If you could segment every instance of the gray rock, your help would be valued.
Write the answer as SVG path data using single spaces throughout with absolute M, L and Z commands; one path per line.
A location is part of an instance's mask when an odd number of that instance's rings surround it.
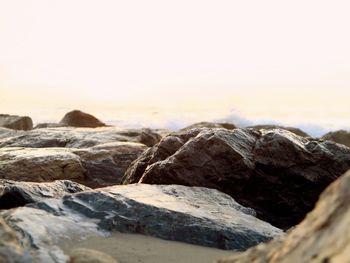
M 255 130 L 269 130 L 280 129 L 287 130 L 293 133 L 302 137 L 311 137 L 310 135 L 298 128 L 292 127 L 288 127 L 276 125 L 270 125 L 267 124 L 263 125 L 257 125 L 246 127 L 247 128 L 251 128 Z
M 237 128 L 234 124 L 230 123 L 223 123 L 205 122 L 199 122 L 188 126 L 180 130 L 181 131 L 187 131 L 196 128 L 223 128 L 231 130 Z
M 22 148 L 16 147 L 0 148 L 0 178 L 20 181 L 47 182 L 57 180 L 71 180 L 94 188 L 111 185 L 119 184 L 129 164 L 143 152 L 146 147 L 142 144 L 137 143 L 119 142 L 116 143 L 102 144 L 98 146 L 84 149 L 64 148 Z
M 59 124 L 68 126 L 77 127 L 88 127 L 93 128 L 106 126 L 106 124 L 105 124 L 92 115 L 89 114 L 78 110 L 74 110 L 72 111 L 67 113 L 59 123 Z
M 67 125 L 56 123 L 41 123 L 37 124 L 34 128 L 34 129 L 49 128 L 65 127 L 67 126 Z
M 350 148 L 332 142 L 300 137 L 288 131 L 280 129 L 272 130 L 235 129 L 231 131 L 226 129 L 200 129 L 182 133 L 169 135 L 161 140 L 159 144 L 146 151 L 136 160 L 129 167 L 123 179 L 123 184 L 133 183 L 166 184 L 179 184 L 193 186 L 200 186 L 218 189 L 230 195 L 240 203 L 256 210 L 259 218 L 281 228 L 287 229 L 301 221 L 307 213 L 312 210 L 320 193 L 334 180 L 350 168 Z
M 282 231 L 254 217 L 254 210 L 241 206 L 230 197 L 214 189 L 173 185 L 163 186 L 137 184 L 139 185 L 116 186 L 64 196 L 60 199 L 52 199 L 18 208 L 4 211 L 2 215 L 10 225 L 14 227 L 25 243 L 32 247 L 33 257 L 40 262 L 55 263 L 65 262 L 68 258 L 59 247 L 59 243 L 68 238 L 77 237 L 83 238 L 89 236 L 106 235 L 110 231 L 144 234 L 169 240 L 175 240 L 195 244 L 226 249 L 244 250 L 259 243 L 268 241 L 274 237 L 283 235 Z
M 350 147 L 350 132 L 345 130 L 337 130 L 339 131 L 330 132 L 322 136 L 321 139 L 326 140 L 330 140 L 340 144 L 346 145 L 346 146 Z
M 20 116 L 4 114 L 0 114 L 0 127 L 11 128 L 9 129 L 20 130 L 31 130 L 33 127 L 33 123 L 31 118 L 27 116 Z
M 0 179 L 0 209 L 8 209 L 26 205 L 26 204 L 38 202 L 42 201 L 49 198 L 58 198 L 68 194 L 75 193 L 92 189 L 68 180 L 58 180 L 53 182 L 45 183 L 24 182 L 8 180 Z
M 88 128 L 59 127 L 57 128 L 48 128 L 36 129 L 29 131 L 16 134 L 5 133 L 9 135 L 0 137 L 0 147 L 30 147 L 34 148 L 53 147 L 82 148 L 86 148 L 106 143 L 118 142 L 136 142 L 151 146 L 159 142 L 161 136 L 157 133 L 149 129 L 125 129 L 114 127 Z
M 296 262 L 301 263 L 350 262 L 350 256 L 349 252 L 350 246 L 350 234 L 349 230 L 350 218 L 350 206 L 349 202 L 350 196 L 350 171 L 330 185 L 322 194 L 314 210 L 308 214 L 304 221 L 293 229 L 286 237 L 277 239 L 267 244 L 257 246 L 246 251 L 247 252 L 236 254 L 229 258 L 223 259 L 217 262 L 222 263 L 281 263 Z

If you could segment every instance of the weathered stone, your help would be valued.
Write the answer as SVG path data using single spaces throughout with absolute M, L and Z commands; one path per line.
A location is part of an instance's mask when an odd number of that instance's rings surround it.
M 255 126 L 250 126 L 246 128 L 251 128 L 255 130 L 259 130 L 264 129 L 266 130 L 281 129 L 287 130 L 297 135 L 304 137 L 311 137 L 310 135 L 298 128 L 292 127 L 287 127 L 276 125 L 253 125 Z
M 91 190 L 90 188 L 68 180 L 58 180 L 53 182 L 45 183 L 24 182 L 9 180 L 0 179 L 0 209 L 8 209 L 26 205 L 27 204 L 42 201 L 49 198 L 58 198 L 68 194 L 75 193 L 83 191 Z
M 69 263 L 117 263 L 117 261 L 110 256 L 106 254 L 99 251 L 94 250 L 90 249 L 80 248 L 79 249 L 75 249 L 71 252 L 70 256 L 70 260 Z
M 350 231 L 349 227 L 350 221 L 350 171 L 330 185 L 322 194 L 314 210 L 308 214 L 304 221 L 298 225 L 284 238 L 280 238 L 269 243 L 252 248 L 243 253 L 237 254 L 229 258 L 217 261 L 220 263 L 281 263 L 296 262 L 300 263 L 339 262 L 350 262 Z
M 231 131 L 224 129 L 204 129 L 196 136 L 191 131 L 188 137 L 173 134 L 162 139 L 159 144 L 144 152 L 128 169 L 123 179 L 123 184 L 139 182 L 153 184 L 179 184 L 193 186 L 202 186 L 218 189 L 230 195 L 241 204 L 254 208 L 257 212 L 258 217 L 276 226 L 286 229 L 300 222 L 308 212 L 312 210 L 320 193 L 333 181 L 350 167 L 350 148 L 332 142 L 300 137 L 288 131 L 279 129 L 255 131 L 251 129 L 236 129 Z
M 188 126 L 180 130 L 181 131 L 187 131 L 196 128 L 223 128 L 231 130 L 237 128 L 234 124 L 230 123 L 222 123 L 204 122 L 199 122 Z
M 33 123 L 31 118 L 27 116 L 20 116 L 4 114 L 0 114 L 0 127 L 11 128 L 9 129 L 20 130 L 29 130 L 33 128 Z
M 129 164 L 143 152 L 146 147 L 142 144 L 136 143 L 120 142 L 118 143 L 102 144 L 98 146 L 84 149 L 64 148 L 20 148 L 16 147 L 0 148 L 0 178 L 22 181 L 47 182 L 57 180 L 71 180 L 94 188 L 97 187 L 119 184 Z
M 350 147 L 350 132 L 348 131 L 343 130 L 339 130 L 339 131 L 330 132 L 324 135 L 323 135 L 321 139 L 326 140 L 334 141 L 334 142 L 345 145 L 349 147 Z
M 78 110 L 74 110 L 72 111 L 67 113 L 59 123 L 59 124 L 64 125 L 75 127 L 91 127 L 89 128 L 102 127 L 107 125 L 105 124 L 92 115 L 89 114 Z
M 1 212 L 7 222 L 17 230 L 23 241 L 33 248 L 32 253 L 34 258 L 40 262 L 55 263 L 66 262 L 67 257 L 59 247 L 65 239 L 80 237 L 82 239 L 99 235 L 106 235 L 110 231 L 116 231 L 130 233 L 137 233 L 172 240 L 226 249 L 244 250 L 259 243 L 268 241 L 275 237 L 283 235 L 282 231 L 254 217 L 254 210 L 242 206 L 235 202 L 231 197 L 216 190 L 198 187 L 188 187 L 176 185 L 161 186 L 157 185 L 136 184 L 109 187 L 65 196 L 60 199 L 53 199 Z
M 30 147 L 34 148 L 53 147 L 81 148 L 85 148 L 94 146 L 105 143 L 118 142 L 137 142 L 142 143 L 148 146 L 152 146 L 158 142 L 162 138 L 159 134 L 149 129 L 125 129 L 114 127 L 88 128 L 58 127 L 60 128 L 48 128 L 36 129 L 29 131 L 16 134 L 4 133 L 4 137 L 0 135 L 0 147 Z

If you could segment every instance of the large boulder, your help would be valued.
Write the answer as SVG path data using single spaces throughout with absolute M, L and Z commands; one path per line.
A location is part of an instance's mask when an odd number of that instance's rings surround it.
M 100 144 L 118 142 L 136 142 L 151 146 L 159 142 L 161 136 L 156 132 L 149 129 L 126 129 L 114 127 L 88 128 L 59 127 L 57 128 L 49 128 L 35 129 L 30 131 L 13 133 L 5 132 L 0 132 L 0 147 L 30 147 L 35 148 L 52 147 L 85 148 L 95 146 Z
M 83 191 L 92 190 L 87 187 L 77 183 L 67 180 L 59 180 L 52 182 L 45 183 L 25 182 L 16 181 L 10 180 L 0 179 L 0 209 L 8 209 L 26 205 L 26 204 L 38 202 L 42 201 L 49 198 L 59 198 L 65 195 L 79 192 Z
M 21 116 L 4 114 L 0 114 L 0 127 L 3 127 L 16 130 L 31 130 L 33 127 L 33 123 L 31 118 L 27 116 Z
M 68 148 L 20 148 L 16 147 L 0 148 L 0 178 L 21 181 L 45 182 L 57 180 L 72 180 L 94 188 L 111 185 L 119 184 L 129 164 L 141 154 L 147 148 L 143 144 L 123 142 L 102 144 L 95 147 L 82 149 Z
M 160 238 L 225 249 L 244 250 L 255 245 L 283 235 L 282 231 L 254 217 L 254 210 L 242 206 L 235 202 L 231 197 L 216 190 L 212 189 L 171 185 L 165 186 L 138 184 L 139 185 L 116 186 L 64 196 L 59 199 L 52 199 L 18 208 L 4 211 L 2 215 L 8 223 L 16 229 L 23 243 L 31 247 L 34 259 L 40 262 L 57 263 L 66 262 L 68 258 L 60 248 L 60 244 L 68 239 L 77 243 L 87 237 L 106 235 L 111 231 L 142 234 Z
M 350 246 L 350 231 L 349 227 L 350 221 L 350 205 L 349 201 L 350 197 L 350 172 L 348 172 L 336 181 L 323 192 L 314 210 L 308 214 L 304 221 L 295 228 L 284 238 L 279 238 L 267 244 L 258 246 L 241 253 L 225 259 L 219 260 L 218 263 L 279 263 L 296 262 L 300 263 L 339 262 L 350 262 L 350 256 L 349 252 Z
M 95 117 L 94 116 L 84 112 L 77 110 L 73 110 L 73 111 L 66 113 L 62 120 L 58 124 L 75 127 L 87 127 L 91 128 L 107 126 L 105 124 Z
M 300 222 L 308 212 L 312 210 L 320 193 L 334 180 L 350 168 L 350 148 L 328 141 L 321 141 L 310 138 L 304 138 L 282 129 L 271 130 L 235 129 L 231 131 L 226 129 L 202 129 L 180 134 L 172 134 L 162 139 L 159 144 L 144 152 L 128 169 L 123 179 L 123 184 L 133 183 L 166 184 L 179 184 L 191 186 L 200 186 L 218 189 L 230 195 L 240 203 L 256 210 L 259 218 L 281 228 L 286 229 Z
M 311 137 L 310 135 L 298 128 L 292 127 L 288 127 L 276 125 L 270 125 L 267 124 L 263 125 L 256 125 L 247 127 L 247 128 L 251 128 L 255 130 L 259 130 L 264 129 L 266 130 L 281 129 L 287 130 L 297 135 L 304 137 Z
M 322 136 L 321 139 L 326 140 L 330 140 L 340 144 L 346 145 L 346 146 L 350 147 L 350 132 L 345 130 L 337 130 L 339 131 L 330 132 Z
M 231 130 L 236 128 L 236 126 L 234 124 L 230 123 L 224 123 L 206 122 L 199 122 L 188 126 L 180 130 L 181 131 L 187 131 L 196 128 L 223 128 Z

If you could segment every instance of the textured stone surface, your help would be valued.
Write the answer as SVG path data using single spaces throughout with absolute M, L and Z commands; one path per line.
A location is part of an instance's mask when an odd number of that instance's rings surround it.
M 20 116 L 4 114 L 0 114 L 0 127 L 11 128 L 9 129 L 20 130 L 29 130 L 33 128 L 33 123 L 31 118 L 27 116 Z
M 117 263 L 117 261 L 110 256 L 106 254 L 96 250 L 80 248 L 81 249 L 75 249 L 71 252 L 70 256 L 70 260 L 69 263 Z
M 162 186 L 137 184 L 138 185 L 114 186 L 65 196 L 60 199 L 52 199 L 18 208 L 4 211 L 2 214 L 8 223 L 16 229 L 24 242 L 33 248 L 32 253 L 35 259 L 42 262 L 66 262 L 67 257 L 57 245 L 72 237 L 79 237 L 83 238 L 87 236 L 106 235 L 110 231 L 116 231 L 130 233 L 136 233 L 195 244 L 226 249 L 244 250 L 259 243 L 268 241 L 274 237 L 283 235 L 282 231 L 254 217 L 254 210 L 241 206 L 230 197 L 214 189 L 173 185 Z
M 323 192 L 314 210 L 308 214 L 304 221 L 295 228 L 284 238 L 280 238 L 269 243 L 252 248 L 243 253 L 237 254 L 230 258 L 219 260 L 220 263 L 286 263 L 291 262 L 306 263 L 331 262 L 337 263 L 350 262 L 350 230 L 349 226 L 350 222 L 350 172 L 348 172 L 332 184 Z
M 110 185 L 119 184 L 129 164 L 141 154 L 146 147 L 142 144 L 136 143 L 118 142 L 114 143 L 101 144 L 95 147 L 83 149 L 65 148 L 20 148 L 16 147 L 0 148 L 0 178 L 21 181 L 47 182 L 55 180 L 72 180 L 94 188 Z
M 106 124 L 105 124 L 92 115 L 89 114 L 78 110 L 73 110 L 73 111 L 66 113 L 62 120 L 58 124 L 65 125 L 75 127 L 88 127 L 93 128 L 106 126 Z
M 330 140 L 340 144 L 346 145 L 346 146 L 350 147 L 350 132 L 348 131 L 343 130 L 339 130 L 339 131 L 330 132 L 324 135 L 323 135 L 321 139 L 326 140 Z
M 236 128 L 236 126 L 234 124 L 230 123 L 223 123 L 205 122 L 199 122 L 188 126 L 180 130 L 183 131 L 187 131 L 191 129 L 198 128 L 223 128 L 231 130 Z
M 0 179 L 0 209 L 8 209 L 26 205 L 27 204 L 42 201 L 49 198 L 58 198 L 68 194 L 75 193 L 83 191 L 92 190 L 87 187 L 71 181 L 65 180 L 58 180 L 53 182 L 45 183 L 24 182 L 9 180 Z
M 297 135 L 304 137 L 311 137 L 310 135 L 298 128 L 292 127 L 287 127 L 275 125 L 253 125 L 255 126 L 250 126 L 246 128 L 251 128 L 255 130 L 259 130 L 264 129 L 266 130 L 281 129 L 287 130 Z
M 279 227 L 286 229 L 300 222 L 308 212 L 312 210 L 320 193 L 334 180 L 350 168 L 350 148 L 328 141 L 321 141 L 310 138 L 304 138 L 282 129 L 271 130 L 235 129 L 231 131 L 224 129 L 198 129 L 186 133 L 169 135 L 161 140 L 159 144 L 144 152 L 128 169 L 123 179 L 123 184 L 139 182 L 154 184 L 176 184 L 200 186 L 218 189 L 234 197 L 239 203 L 255 209 L 258 213 L 258 217 Z
M 148 146 L 152 146 L 157 143 L 158 143 L 161 138 L 159 134 L 149 129 L 125 129 L 114 127 L 88 128 L 59 127 L 57 128 L 49 128 L 35 129 L 30 131 L 17 133 L 7 133 L 3 132 L 1 137 L 1 130 L 0 133 L 0 147 L 31 147 L 35 148 L 52 147 L 83 148 L 90 147 L 105 143 L 118 142 L 138 142 Z

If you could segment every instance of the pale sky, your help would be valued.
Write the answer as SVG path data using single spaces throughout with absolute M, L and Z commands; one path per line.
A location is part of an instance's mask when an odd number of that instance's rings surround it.
M 202 0 L 153 1 L 83 0 L 0 0 L 0 113 L 28 114 L 38 119 L 50 119 L 60 110 L 78 108 L 102 114 L 109 113 L 108 119 L 122 112 L 136 112 L 145 110 L 186 114 L 192 112 L 202 112 L 201 118 L 225 117 L 233 109 L 248 118 L 260 118 L 293 122 L 337 123 L 344 126 L 350 126 L 349 106 L 350 92 L 350 1 L 295 0 L 291 1 L 279 0 L 210 1 Z

